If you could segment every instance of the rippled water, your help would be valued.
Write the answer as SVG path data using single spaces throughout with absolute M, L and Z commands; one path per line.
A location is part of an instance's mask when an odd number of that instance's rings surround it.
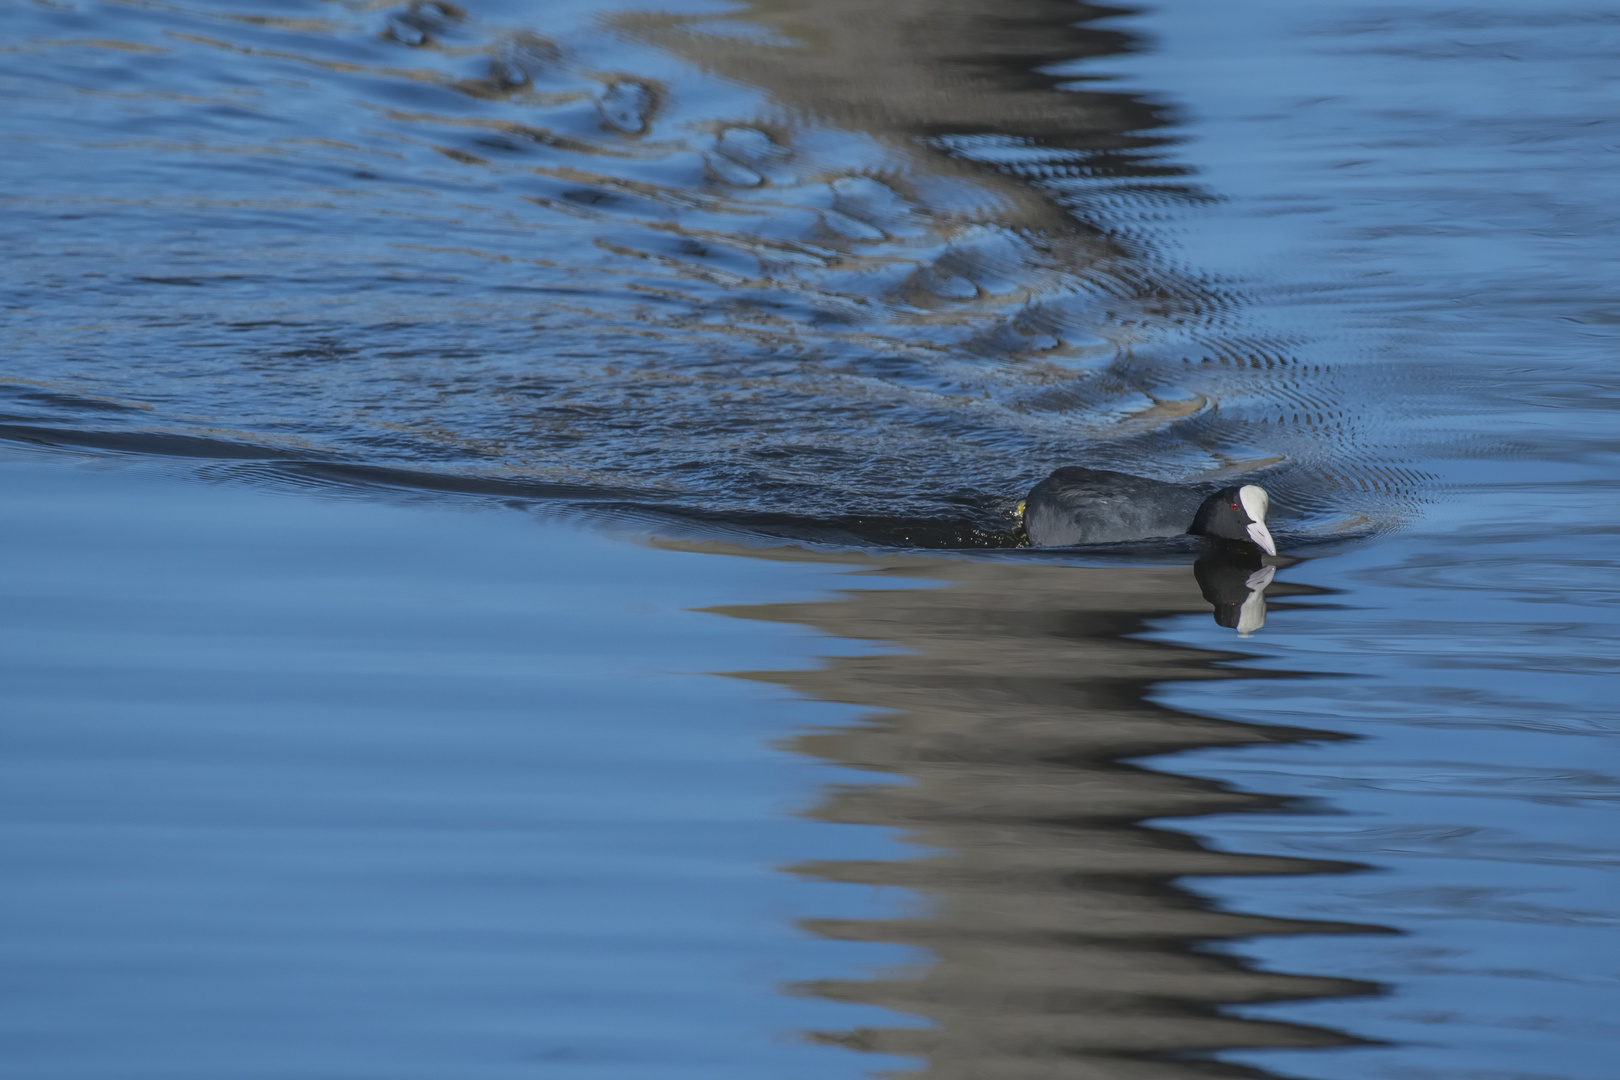
M 25 108 L 6 182 L 26 256 L 11 263 L 22 292 L 13 422 L 142 435 L 140 449 L 276 461 L 230 468 L 257 481 L 355 478 L 343 465 L 481 480 L 486 489 L 626 504 L 769 532 L 940 545 L 1004 543 L 1015 497 L 1083 444 L 1088 461 L 1185 478 L 1283 466 L 1269 481 L 1317 528 L 1391 520 L 1416 475 L 1379 448 L 1335 373 L 1247 314 L 1242 287 L 1171 253 L 1154 224 L 1213 198 L 1171 154 L 1164 109 L 1140 94 L 1075 89 L 1038 65 L 1131 49 L 1136 39 L 1068 2 L 989 10 L 965 3 L 922 17 L 904 5 L 809 5 L 749 12 L 712 5 L 654 12 L 610 5 L 310 5 L 266 16 L 244 8 L 98 5 L 24 8 L 28 43 L 14 50 L 10 86 Z
M 944 1077 L 1608 1079 L 1616 1053 L 1615 655 L 1620 509 L 1614 184 L 1620 19 L 1600 6 L 1167 4 L 1137 14 L 1059 0 L 797 3 L 39 3 L 0 4 L 6 317 L 0 436 L 8 440 L 4 596 L 8 796 L 0 847 L 23 872 L 6 900 L 10 1067 L 33 1076 L 855 1075 L 876 1068 Z M 1255 476 L 1274 492 L 1283 556 L 1272 579 L 1171 546 L 1110 553 L 1009 553 L 1017 498 L 1054 466 L 1076 462 L 1184 480 Z

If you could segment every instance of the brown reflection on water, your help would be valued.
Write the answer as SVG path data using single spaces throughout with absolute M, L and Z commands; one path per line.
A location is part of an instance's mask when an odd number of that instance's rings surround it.
M 1160 234 L 1167 216 L 1212 199 L 1192 162 L 1178 161 L 1178 105 L 1150 92 L 1131 91 L 1087 63 L 1152 47 L 1125 7 L 1073 0 L 748 0 L 724 15 L 636 12 L 612 17 L 614 27 L 704 70 L 764 91 L 773 107 L 727 120 L 710 161 L 727 160 L 719 186 L 834 188 L 833 212 L 869 231 L 848 244 L 822 234 L 816 243 L 835 251 L 822 284 L 827 296 L 856 294 L 898 265 L 917 265 L 911 276 L 885 293 L 883 334 L 871 334 L 870 311 L 816 323 L 818 348 L 832 340 L 868 353 L 843 371 L 881 371 L 880 378 L 988 409 L 1017 436 L 955 440 L 944 452 L 953 479 L 966 491 L 981 482 L 962 463 L 987 445 L 1010 450 L 989 490 L 1020 491 L 1058 465 L 1077 462 L 1207 481 L 1271 469 L 1264 483 L 1296 512 L 1334 530 L 1361 530 L 1396 517 L 1418 477 L 1398 465 L 1371 460 L 1333 376 L 1297 353 L 1297 345 L 1242 320 L 1243 288 L 1184 264 Z M 885 151 L 857 168 L 835 167 L 814 148 L 819 127 L 862 133 Z M 975 534 L 939 530 L 939 546 L 995 542 L 1005 523 L 985 514 Z M 727 146 L 739 134 L 752 134 L 763 158 Z M 907 428 L 913 446 L 927 431 L 957 428 L 928 422 Z M 976 358 L 972 365 L 937 365 L 942 355 Z M 916 526 L 898 543 L 917 544 L 927 533 Z M 767 178 L 766 158 L 792 180 Z M 885 215 L 886 200 L 907 207 L 906 215 Z M 877 445 L 882 421 L 860 430 Z M 862 540 L 897 538 L 869 529 Z
M 892 774 L 895 784 L 828 786 L 811 814 L 822 820 L 897 829 L 925 853 L 900 861 L 830 861 L 790 868 L 817 880 L 903 887 L 925 901 L 907 918 L 807 920 L 804 928 L 825 938 L 896 943 L 927 950 L 929 963 L 868 979 L 810 982 L 788 990 L 922 1016 L 928 1025 L 813 1033 L 812 1038 L 866 1051 L 921 1057 L 920 1077 L 1138 1080 L 1262 1075 L 1189 1055 L 1242 1047 L 1341 1046 L 1356 1042 L 1340 1031 L 1224 1015 L 1224 1005 L 1367 993 L 1376 987 L 1340 979 L 1255 971 L 1206 945 L 1255 935 L 1342 933 L 1377 929 L 1218 910 L 1176 881 L 1183 876 L 1347 873 L 1354 865 L 1206 850 L 1190 837 L 1142 825 L 1152 818 L 1267 810 L 1278 800 L 1121 761 L 1194 748 L 1328 738 L 1323 732 L 1228 722 L 1164 707 L 1149 698 L 1156 683 L 1282 676 L 1230 666 L 1242 656 L 1133 638 L 1154 618 L 1210 610 L 1189 567 L 1091 568 L 1019 562 L 906 559 L 853 559 L 868 575 L 907 580 L 909 587 L 850 589 L 832 600 L 715 609 L 731 617 L 806 625 L 833 636 L 893 644 L 894 654 L 828 658 L 819 670 L 746 674 L 821 700 L 867 706 L 874 712 L 853 726 L 801 734 L 790 749 L 840 765 Z M 1279 582 L 1275 594 L 1305 591 Z
M 1079 220 L 1070 208 L 1059 212 L 1030 176 L 1003 186 L 994 184 L 998 174 L 937 151 L 929 138 L 993 134 L 1083 153 L 1095 173 L 1164 178 L 1184 176 L 1186 169 L 1144 153 L 1166 146 L 1167 108 L 1142 94 L 1076 88 L 1071 77 L 1046 72 L 1049 65 L 1134 51 L 1140 44 L 1134 35 L 1101 22 L 1123 13 L 1121 9 L 1071 0 L 893 0 L 878 5 L 861 0 L 752 0 L 727 16 L 636 13 L 615 20 L 621 28 L 724 77 L 766 90 L 773 99 L 814 120 L 888 139 L 931 158 L 928 169 L 974 172 L 976 181 L 998 186 L 1025 217 L 1020 223 L 1073 232 Z M 1192 197 L 1193 188 L 1169 186 L 1162 190 Z

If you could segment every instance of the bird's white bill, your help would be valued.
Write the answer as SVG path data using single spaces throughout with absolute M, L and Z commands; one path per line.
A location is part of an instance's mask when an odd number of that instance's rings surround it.
M 1247 536 L 1267 554 L 1275 556 L 1277 553 L 1274 541 L 1264 522 L 1256 521 L 1247 526 Z
M 1251 519 L 1257 522 L 1264 522 L 1268 515 L 1269 507 L 1269 496 L 1264 489 L 1256 485 L 1244 485 L 1239 490 L 1240 501 Z

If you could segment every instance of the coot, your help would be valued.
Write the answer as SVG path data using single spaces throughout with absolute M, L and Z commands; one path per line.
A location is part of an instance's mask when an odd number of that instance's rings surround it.
M 1036 546 L 1065 546 L 1079 544 L 1123 542 L 1191 533 L 1254 545 L 1267 554 L 1276 555 L 1275 544 L 1264 522 L 1270 501 L 1265 491 L 1254 484 L 1219 488 L 1175 484 L 1111 471 L 1065 466 L 1034 486 L 1023 505 L 1023 521 L 1030 543 Z

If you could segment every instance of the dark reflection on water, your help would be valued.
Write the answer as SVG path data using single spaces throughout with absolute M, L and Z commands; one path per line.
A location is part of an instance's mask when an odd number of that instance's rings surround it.
M 18 440 L 241 460 L 217 471 L 264 485 L 366 482 L 467 487 L 693 516 L 707 528 L 909 546 L 1006 545 L 1014 501 L 1053 466 L 1076 461 L 1190 479 L 1262 472 L 1299 529 L 1363 531 L 1396 521 L 1419 473 L 1383 460 L 1334 374 L 1247 319 L 1235 287 L 1167 257 L 1154 233 L 1159 217 L 1209 199 L 1169 155 L 1168 108 L 1152 97 L 1045 71 L 1138 48 L 1113 9 L 1058 0 L 640 6 L 629 4 L 344 5 L 303 0 L 267 14 L 239 6 L 91 3 L 15 7 L 9 85 L 24 105 L 5 121 L 19 151 L 1 168 L 14 223 L 9 275 L 20 296 L 2 432 Z
M 1198 585 L 1186 567 L 1112 568 L 896 559 L 855 561 L 869 575 L 943 587 L 885 589 L 872 583 L 825 601 L 716 609 L 732 617 L 807 625 L 832 636 L 882 642 L 898 653 L 829 659 L 820 670 L 751 674 L 813 698 L 881 710 L 856 726 L 806 734 L 789 744 L 799 753 L 904 781 L 828 788 L 812 817 L 894 829 L 927 853 L 899 862 L 828 861 L 792 868 L 815 880 L 903 887 L 927 901 L 912 917 L 882 920 L 812 919 L 805 928 L 828 939 L 900 943 L 928 949 L 932 962 L 879 979 L 804 983 L 792 989 L 834 1000 L 877 1005 L 923 1017 L 929 1025 L 815 1033 L 814 1038 L 867 1051 L 920 1056 L 929 1077 L 1064 1077 L 1157 1078 L 1259 1075 L 1186 1054 L 1237 1047 L 1328 1047 L 1358 1042 L 1343 1032 L 1304 1024 L 1236 1018 L 1221 1011 L 1225 1005 L 1374 993 L 1366 981 L 1258 971 L 1208 945 L 1266 935 L 1359 933 L 1379 928 L 1340 921 L 1274 918 L 1219 909 L 1176 883 L 1183 876 L 1327 875 L 1359 869 L 1356 863 L 1222 852 L 1142 823 L 1145 819 L 1276 810 L 1280 799 L 1128 764 L 1121 759 L 1200 748 L 1281 745 L 1342 737 L 1326 732 L 1216 720 L 1151 701 L 1150 689 L 1172 679 L 1194 694 L 1199 683 L 1254 675 L 1227 664 L 1241 655 L 1134 639 L 1151 621 L 1203 609 Z M 1283 596 L 1317 591 L 1279 583 Z

